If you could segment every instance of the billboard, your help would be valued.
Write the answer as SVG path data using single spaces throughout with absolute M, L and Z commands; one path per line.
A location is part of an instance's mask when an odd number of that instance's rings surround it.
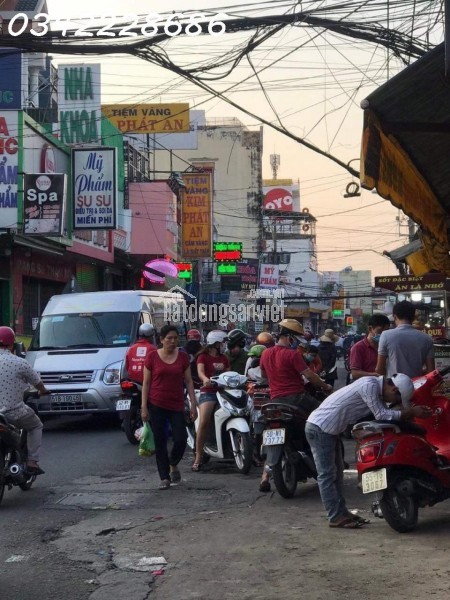
M 189 150 L 198 148 L 198 127 L 206 125 L 205 111 L 199 110 L 190 110 L 189 117 L 189 131 L 186 133 L 176 133 L 172 132 L 160 133 L 154 133 L 151 135 L 143 133 L 130 133 L 124 134 L 124 138 L 128 141 L 132 142 L 136 148 L 154 151 L 163 150 Z
M 20 49 L 19 51 L 12 49 L 0 49 L 0 71 L 2 78 L 0 92 L 0 109 L 9 109 L 7 110 L 21 109 L 22 105 L 21 92 L 22 94 L 22 53 Z
M 24 174 L 24 220 L 23 233 L 29 235 L 62 236 L 65 224 L 66 178 L 66 174 L 50 174 L 41 173 L 37 174 Z
M 299 188 L 298 184 L 294 184 L 292 179 L 285 179 L 281 180 L 263 180 L 263 210 L 273 210 L 285 212 L 300 211 L 299 192 Z
M 54 132 L 61 142 L 68 145 L 84 143 L 101 143 L 101 64 L 64 64 L 58 66 L 58 130 Z
M 186 133 L 190 131 L 189 114 L 189 103 L 172 104 L 108 104 L 102 106 L 102 111 L 105 117 L 109 119 L 117 129 L 124 133 L 143 133 L 147 134 L 158 133 Z
M 19 158 L 18 130 L 19 116 L 18 111 L 0 111 L 0 228 L 4 229 L 17 228 L 17 205 L 18 185 L 17 181 Z
M 183 173 L 182 177 L 185 185 L 182 189 L 181 212 L 181 227 L 182 235 L 181 254 L 183 259 L 204 258 L 212 257 L 212 184 L 211 173 Z
M 87 229 L 91 230 L 98 229 L 103 230 L 116 228 L 117 218 L 117 183 L 116 152 L 115 148 L 98 147 L 86 149 L 72 149 L 72 188 L 73 210 L 73 230 Z

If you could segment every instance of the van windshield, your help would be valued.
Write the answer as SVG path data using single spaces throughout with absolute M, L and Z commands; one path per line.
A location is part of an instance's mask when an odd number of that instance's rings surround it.
M 86 313 L 43 316 L 34 335 L 31 345 L 30 350 L 42 350 L 77 348 L 124 347 L 129 345 L 133 338 L 133 332 L 137 330 L 135 320 L 137 316 L 133 313 L 111 312 L 103 313 Z

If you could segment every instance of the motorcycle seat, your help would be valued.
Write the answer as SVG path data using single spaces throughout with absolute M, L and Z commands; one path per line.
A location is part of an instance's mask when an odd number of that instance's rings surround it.
M 352 430 L 352 435 L 356 438 L 366 437 L 374 433 L 381 433 L 385 430 L 393 430 L 397 433 L 405 433 L 424 436 L 427 432 L 426 429 L 410 421 L 397 421 L 381 420 L 375 421 L 365 421 L 355 425 Z

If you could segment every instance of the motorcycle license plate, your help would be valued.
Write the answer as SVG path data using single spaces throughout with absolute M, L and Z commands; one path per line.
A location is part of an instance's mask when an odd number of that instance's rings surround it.
M 116 411 L 120 411 L 129 410 L 131 405 L 131 399 L 128 399 L 124 400 L 118 400 L 116 403 Z
M 283 444 L 285 440 L 285 431 L 284 427 L 279 429 L 271 429 L 263 431 L 263 445 L 267 446 Z
M 50 397 L 51 402 L 54 403 L 78 403 L 82 402 L 82 395 L 80 394 L 55 394 L 53 393 Z
M 387 474 L 386 467 L 378 470 L 365 473 L 362 474 L 362 492 L 366 494 L 378 491 L 387 488 Z

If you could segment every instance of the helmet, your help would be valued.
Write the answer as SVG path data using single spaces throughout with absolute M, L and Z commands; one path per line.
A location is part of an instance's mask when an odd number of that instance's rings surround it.
M 230 331 L 227 336 L 228 346 L 231 347 L 235 346 L 239 346 L 243 347 L 245 344 L 246 340 L 246 336 L 244 332 L 242 330 L 238 329 L 233 329 L 235 330 Z
M 201 334 L 199 330 L 197 329 L 189 329 L 187 333 L 187 339 L 190 340 L 201 341 Z
M 0 346 L 9 346 L 14 344 L 15 340 L 15 332 L 10 327 L 6 326 L 1 326 L 0 329 Z
M 411 378 L 405 374 L 399 373 L 395 374 L 390 378 L 395 386 L 397 387 L 400 392 L 403 406 L 408 408 L 410 405 L 410 400 L 414 392 L 414 386 Z
M 280 330 L 287 330 L 290 334 L 303 336 L 304 334 L 303 326 L 295 319 L 288 318 L 282 320 L 279 324 Z
M 206 338 L 206 341 L 207 345 L 212 345 L 218 342 L 223 343 L 228 335 L 226 333 L 220 330 L 214 330 L 210 332 L 209 332 Z
M 263 345 L 267 347 L 274 345 L 274 339 L 272 335 L 268 332 L 260 332 L 256 338 L 256 341 L 258 345 Z
M 248 353 L 248 357 L 260 357 L 262 354 L 265 349 L 266 351 L 266 346 L 260 344 L 256 344 L 249 349 Z
M 138 332 L 140 338 L 150 338 L 152 337 L 154 333 L 154 329 L 153 325 L 147 323 L 140 325 Z

